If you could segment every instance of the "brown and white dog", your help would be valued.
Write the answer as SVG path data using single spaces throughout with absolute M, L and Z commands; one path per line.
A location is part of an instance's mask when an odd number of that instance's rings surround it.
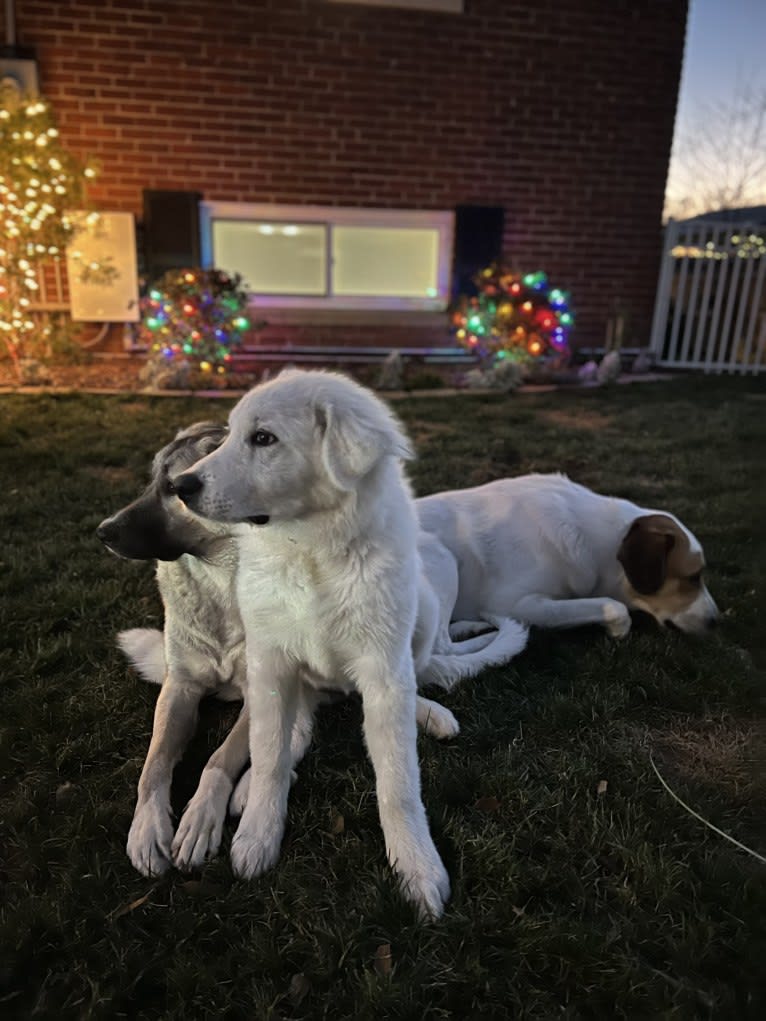
M 475 488 L 435 494 L 415 501 L 421 529 L 430 534 L 442 553 L 444 563 L 452 562 L 458 574 L 458 589 L 452 620 L 472 620 L 504 615 L 544 628 L 564 628 L 600 623 L 616 638 L 630 631 L 630 610 L 644 610 L 661 624 L 700 634 L 715 624 L 720 614 L 702 579 L 705 562 L 702 546 L 694 534 L 673 515 L 665 511 L 643 508 L 627 500 L 599 495 L 559 474 L 535 474 L 495 481 Z M 439 590 L 439 574 L 426 563 L 432 585 Z M 458 624 L 452 629 L 462 633 L 467 629 Z

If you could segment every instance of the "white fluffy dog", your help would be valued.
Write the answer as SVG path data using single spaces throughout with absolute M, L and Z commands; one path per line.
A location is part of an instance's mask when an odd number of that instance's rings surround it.
M 241 877 L 255 877 L 276 863 L 284 830 L 290 776 L 290 736 L 304 679 L 318 686 L 358 690 L 362 697 L 366 742 L 375 771 L 380 816 L 389 858 L 407 896 L 426 916 L 439 917 L 450 894 L 449 878 L 431 838 L 422 801 L 416 747 L 416 689 L 412 639 L 416 623 L 421 567 L 417 549 L 417 520 L 400 459 L 412 457 L 410 443 L 388 408 L 368 391 L 339 375 L 295 370 L 255 388 L 231 411 L 229 435 L 221 447 L 172 481 L 181 499 L 195 512 L 229 524 L 238 542 L 237 598 L 245 628 L 250 729 L 251 780 L 246 806 L 232 845 L 232 866 Z

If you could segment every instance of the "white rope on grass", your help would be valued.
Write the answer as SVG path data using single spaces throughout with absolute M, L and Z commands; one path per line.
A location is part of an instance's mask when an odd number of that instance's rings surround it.
M 650 763 L 655 773 L 665 789 L 683 808 L 693 816 L 715 832 L 758 860 L 761 864 L 766 864 L 766 858 L 717 827 L 706 819 L 687 804 L 671 789 L 659 771 L 650 752 L 649 755 Z

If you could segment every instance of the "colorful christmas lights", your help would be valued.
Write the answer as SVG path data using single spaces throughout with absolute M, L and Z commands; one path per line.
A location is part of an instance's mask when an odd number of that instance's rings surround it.
M 150 357 L 168 362 L 187 362 L 204 373 L 223 373 L 231 359 L 231 351 L 241 343 L 242 335 L 252 327 L 246 314 L 249 296 L 239 275 L 230 275 L 218 269 L 183 269 L 168 271 L 160 280 L 156 281 L 141 302 L 142 317 L 138 339 L 149 347 Z
M 568 354 L 568 338 L 574 319 L 566 292 L 550 286 L 546 274 L 540 271 L 523 275 L 515 273 L 499 263 L 480 271 L 475 280 L 478 292 L 475 297 L 463 298 L 452 314 L 452 323 L 458 340 L 466 348 L 484 358 L 510 359 L 526 363 L 551 359 L 560 360 Z

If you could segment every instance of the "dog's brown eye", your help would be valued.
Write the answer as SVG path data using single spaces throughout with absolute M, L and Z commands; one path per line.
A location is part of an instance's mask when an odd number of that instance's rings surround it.
M 276 442 L 278 438 L 274 434 L 264 430 L 257 430 L 250 436 L 250 441 L 253 446 L 269 446 Z

